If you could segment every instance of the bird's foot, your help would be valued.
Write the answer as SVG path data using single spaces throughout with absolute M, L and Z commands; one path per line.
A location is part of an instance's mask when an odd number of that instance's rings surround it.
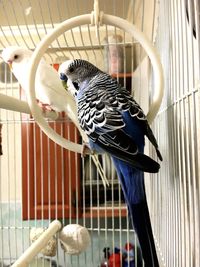
M 40 108 L 42 109 L 43 113 L 45 113 L 47 111 L 54 111 L 49 104 L 47 104 L 43 103 L 38 100 L 37 101 L 37 102 Z
M 88 144 L 84 143 L 83 143 L 82 147 L 81 156 L 84 157 L 87 155 L 94 154 L 92 150 L 90 149 Z

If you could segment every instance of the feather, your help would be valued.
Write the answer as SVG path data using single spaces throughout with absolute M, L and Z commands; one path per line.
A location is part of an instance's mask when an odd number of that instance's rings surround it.
M 84 60 L 71 60 L 68 62 L 64 62 L 62 67 L 63 75 L 65 75 L 73 82 L 77 82 L 79 89 L 76 98 L 79 119 L 81 126 L 88 136 L 91 149 L 101 152 L 105 152 L 109 154 L 113 160 L 120 182 L 132 221 L 137 234 L 146 266 L 151 267 L 155 267 L 159 266 L 154 243 L 146 198 L 144 183 L 144 172 L 158 172 L 160 167 L 159 163 L 144 154 L 144 136 L 146 135 L 155 148 L 159 159 L 162 160 L 158 145 L 153 133 L 141 108 L 132 97 L 127 90 L 120 85 L 117 81 L 88 62 Z

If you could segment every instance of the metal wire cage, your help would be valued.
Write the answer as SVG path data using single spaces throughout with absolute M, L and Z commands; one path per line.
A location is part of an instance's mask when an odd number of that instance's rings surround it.
M 200 44 L 199 39 L 200 35 L 199 15 L 200 8 L 199 1 L 161 1 L 160 6 L 159 23 L 158 34 L 156 44 L 160 52 L 164 69 L 165 77 L 165 93 L 164 100 L 155 124 L 155 131 L 158 137 L 158 142 L 162 146 L 164 154 L 164 162 L 160 173 L 149 185 L 151 193 L 151 204 L 156 238 L 162 254 L 163 261 L 166 266 L 199 266 L 200 262 L 199 253 L 200 246 L 199 217 L 199 198 L 200 194 L 199 187 L 199 151 L 199 126 L 200 122 L 199 111 L 199 85 L 200 75 L 199 71 L 200 57 Z
M 103 255 L 102 250 L 106 247 L 124 249 L 125 244 L 134 241 L 135 260 L 136 266 L 143 266 L 134 231 L 129 229 L 129 221 L 121 190 L 115 173 L 109 158 L 99 157 L 99 161 L 102 166 L 110 184 L 109 188 L 104 187 L 99 174 L 90 156 L 83 159 L 77 154 L 61 148 L 45 136 L 29 115 L 2 108 L 0 114 L 2 139 L 1 144 L 3 154 L 0 158 L 0 256 L 1 266 L 10 265 L 30 246 L 30 230 L 34 227 L 46 228 L 53 219 L 60 219 L 63 224 L 79 223 L 87 227 L 91 236 L 91 245 L 86 252 L 78 256 L 70 256 L 63 252 L 58 241 L 56 256 L 48 259 L 39 255 L 32 264 L 40 266 L 100 266 Z M 135 0 L 123 1 L 106 1 L 102 0 L 99 7 L 106 13 L 121 17 L 138 26 L 152 41 L 160 53 L 165 75 L 165 94 L 161 109 L 153 125 L 164 159 L 160 173 L 156 176 L 146 176 L 146 187 L 154 234 L 161 266 L 199 266 L 199 239 L 199 152 L 200 144 L 198 138 L 200 120 L 199 115 L 200 46 L 199 37 L 199 4 L 197 0 L 191 1 L 139 1 Z M 128 34 L 118 28 L 105 25 L 99 28 L 97 37 L 95 28 L 90 25 L 84 25 L 67 31 L 53 42 L 45 54 L 45 59 L 55 67 L 67 58 L 82 58 L 90 61 L 102 69 L 115 75 L 118 80 L 130 90 L 143 109 L 147 113 L 155 82 L 152 75 L 151 66 L 141 45 Z M 50 1 L 28 0 L 4 1 L 0 1 L 0 43 L 1 49 L 9 45 L 19 45 L 34 50 L 42 38 L 61 22 L 71 17 L 90 13 L 93 7 L 93 0 L 75 1 L 60 0 Z M 20 99 L 25 99 L 23 91 L 5 64 L 1 62 L 0 83 L 0 93 Z M 63 113 L 56 121 L 49 118 L 50 125 L 60 134 L 71 141 L 79 142 L 80 137 L 78 131 Z M 114 71 L 111 64 L 111 50 L 117 48 L 121 58 Z M 152 91 L 149 95 L 149 87 Z

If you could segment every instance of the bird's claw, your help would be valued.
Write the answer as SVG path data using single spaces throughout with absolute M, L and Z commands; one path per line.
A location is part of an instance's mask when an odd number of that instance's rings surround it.
M 45 104 L 41 102 L 38 100 L 37 101 L 37 102 L 40 108 L 42 109 L 43 113 L 45 113 L 47 111 L 53 111 L 53 110 L 49 104 Z
M 86 143 L 83 143 L 82 147 L 81 156 L 84 157 L 87 155 L 89 155 L 93 154 L 93 152 L 88 146 Z

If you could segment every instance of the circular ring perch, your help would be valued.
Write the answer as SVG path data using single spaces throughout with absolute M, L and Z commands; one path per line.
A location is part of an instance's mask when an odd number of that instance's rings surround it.
M 81 153 L 82 149 L 81 145 L 71 142 L 62 137 L 53 130 L 48 124 L 43 117 L 41 112 L 36 102 L 35 95 L 35 90 L 30 90 L 35 87 L 35 78 L 37 67 L 39 63 L 41 58 L 48 48 L 50 44 L 64 32 L 73 28 L 81 25 L 90 24 L 91 20 L 91 14 L 86 14 L 84 15 L 78 16 L 67 20 L 61 23 L 49 34 L 44 37 L 38 45 L 33 54 L 31 58 L 30 67 L 28 75 L 28 101 L 33 117 L 40 127 L 47 135 L 51 139 L 58 144 L 65 148 L 75 152 Z M 155 81 L 156 81 L 152 105 L 151 103 L 147 117 L 148 121 L 151 123 L 155 117 L 159 109 L 162 100 L 163 92 L 163 75 L 162 66 L 158 55 L 156 50 L 151 43 L 143 33 L 134 25 L 121 18 L 110 15 L 103 14 L 101 20 L 102 18 L 102 24 L 112 25 L 117 27 L 132 35 L 142 46 L 146 52 L 150 59 L 151 63 L 153 67 Z

